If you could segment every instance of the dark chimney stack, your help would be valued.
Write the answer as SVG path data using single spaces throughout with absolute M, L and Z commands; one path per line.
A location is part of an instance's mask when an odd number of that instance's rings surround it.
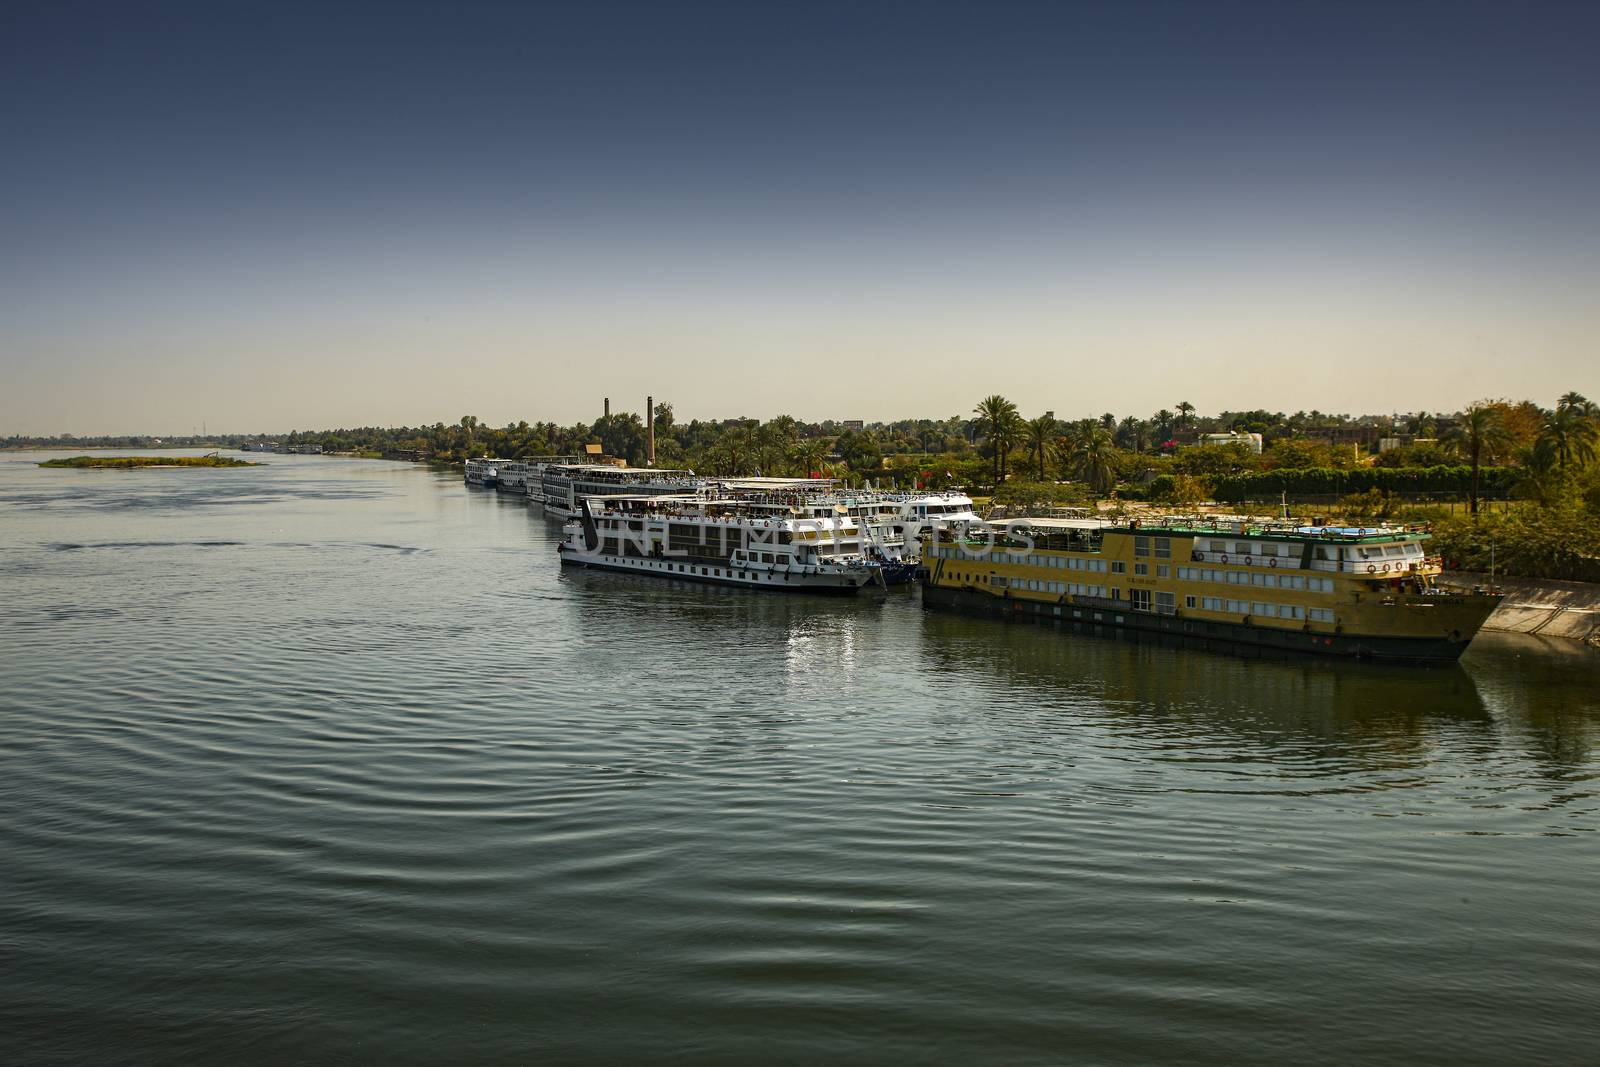
M 655 436 L 655 423 L 653 397 L 647 397 L 647 465 L 653 468 L 656 463 Z
M 604 417 L 609 419 L 611 413 L 610 408 L 610 400 L 607 396 L 604 400 Z

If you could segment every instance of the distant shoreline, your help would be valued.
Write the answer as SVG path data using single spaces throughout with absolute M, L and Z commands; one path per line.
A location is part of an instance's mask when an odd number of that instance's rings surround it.
M 32 452 L 43 451 L 66 452 L 81 452 L 85 447 L 100 451 L 139 451 L 151 447 L 147 445 L 80 445 L 46 445 L 0 446 L 0 452 Z M 215 451 L 242 451 L 237 446 L 218 444 L 199 444 L 197 445 L 180 445 L 171 447 L 184 450 L 201 449 Z

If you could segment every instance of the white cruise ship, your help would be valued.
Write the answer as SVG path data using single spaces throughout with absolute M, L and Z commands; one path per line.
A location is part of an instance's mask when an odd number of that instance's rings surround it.
M 578 515 L 578 504 L 584 497 L 625 495 L 649 497 L 699 492 L 703 485 L 690 470 L 621 467 L 612 465 L 552 464 L 543 469 L 541 481 L 542 504 L 547 515 L 565 520 Z
M 497 470 L 497 481 L 496 488 L 502 492 L 525 495 L 527 491 L 527 482 L 529 471 L 528 465 L 520 461 L 507 461 Z
M 983 520 L 975 511 L 974 503 L 970 497 L 959 493 L 945 493 L 939 494 L 925 493 L 912 495 L 903 498 L 902 517 L 909 522 L 917 522 L 930 526 L 935 525 L 946 527 L 961 524 L 977 524 Z
M 525 490 L 530 506 L 535 505 L 542 506 L 545 499 L 543 487 L 544 471 L 553 466 L 568 466 L 583 463 L 579 456 L 567 455 L 546 455 L 529 457 L 524 461 L 526 465 Z
M 488 488 L 498 487 L 500 468 L 513 461 L 497 458 L 467 459 L 464 466 L 464 479 L 467 484 L 478 485 Z
M 867 558 L 863 529 L 844 505 L 823 500 L 798 501 L 794 494 L 763 494 L 723 498 L 642 496 L 583 497 L 578 503 L 578 518 L 567 523 L 560 549 L 562 564 L 693 581 L 779 591 L 848 594 L 882 578 L 878 563 Z

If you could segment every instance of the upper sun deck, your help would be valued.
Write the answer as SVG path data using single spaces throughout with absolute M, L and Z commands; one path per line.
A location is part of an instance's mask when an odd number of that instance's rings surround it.
M 816 502 L 797 505 L 755 501 L 742 497 L 721 498 L 690 494 L 655 496 L 618 493 L 587 497 L 595 506 L 594 518 L 601 520 L 628 522 L 666 522 L 724 526 L 751 526 L 854 532 L 859 523 L 843 505 Z
M 1208 521 L 1202 519 L 1170 517 L 1151 521 L 1137 521 L 1115 526 L 1113 531 L 1126 534 L 1222 539 L 1242 537 L 1278 542 L 1328 544 L 1394 543 L 1427 539 L 1430 535 L 1425 527 L 1374 526 L 1368 527 L 1306 525 L 1283 521 L 1268 521 L 1245 519 L 1230 521 Z
M 994 521 L 934 536 L 964 553 L 1002 551 L 1009 553 L 1017 547 L 1042 551 L 1137 558 L 1168 559 L 1181 558 L 1227 566 L 1280 568 L 1291 562 L 1293 567 L 1369 576 L 1408 572 L 1420 567 L 1437 568 L 1441 562 L 1428 554 L 1424 543 L 1430 536 L 1425 528 L 1321 526 L 1254 520 L 1169 519 L 1161 521 L 1117 522 L 1091 517 L 1029 517 Z
M 543 472 L 549 477 L 593 484 L 687 484 L 695 479 L 694 471 L 685 469 L 637 468 L 586 464 L 551 465 Z

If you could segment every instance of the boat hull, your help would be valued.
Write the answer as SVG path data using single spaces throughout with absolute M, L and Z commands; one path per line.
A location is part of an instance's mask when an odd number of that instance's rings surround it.
M 563 550 L 561 554 L 561 565 L 641 575 L 658 578 L 776 592 L 833 595 L 853 595 L 874 579 L 872 573 L 803 573 L 776 568 L 733 568 L 722 562 L 665 560 L 592 554 Z
M 1144 635 L 1225 650 L 1253 649 L 1420 665 L 1453 663 L 1458 660 L 1499 598 L 1484 597 L 1449 631 L 1424 635 L 1356 634 L 1261 626 L 1071 603 L 994 596 L 987 593 L 923 584 L 923 606 L 1012 620 L 1056 624 L 1087 633 L 1115 632 L 1127 636 Z
M 885 585 L 898 585 L 912 582 L 920 569 L 920 564 L 916 562 L 903 560 L 891 560 L 880 563 Z

